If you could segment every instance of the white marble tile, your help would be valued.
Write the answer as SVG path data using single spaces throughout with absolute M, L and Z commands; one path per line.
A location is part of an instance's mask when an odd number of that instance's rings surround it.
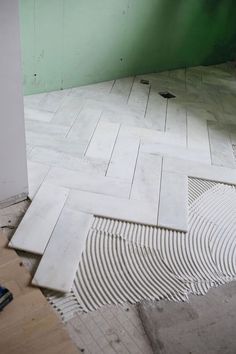
M 76 97 L 67 96 L 64 100 L 62 105 L 58 111 L 54 114 L 52 121 L 53 124 L 62 125 L 70 127 L 74 122 L 78 116 L 85 104 L 84 100 Z
M 157 217 L 158 207 L 157 203 L 152 203 L 143 201 L 131 200 L 123 199 L 118 197 L 116 199 L 112 196 L 107 196 L 99 194 L 80 191 L 71 191 L 67 203 L 67 207 L 80 211 L 91 214 L 95 215 L 138 223 L 142 223 L 152 225 L 157 225 Z
M 50 112 L 51 112 L 55 113 L 60 107 L 62 105 L 63 101 L 68 94 L 70 92 L 67 90 L 63 90 L 59 91 L 56 91 L 45 94 L 40 102 L 40 109 Z
M 158 226 L 166 228 L 171 229 L 187 232 L 188 230 L 188 180 L 187 176 L 176 173 L 163 171 L 162 175 L 161 186 L 160 199 L 158 219 Z
M 230 184 L 236 184 L 236 169 L 222 167 L 214 166 L 209 165 L 191 161 L 178 159 L 174 158 L 164 157 L 163 160 L 163 170 L 169 172 L 174 172 L 186 175 L 190 177 L 200 178 L 217 182 L 225 183 Z
M 88 106 L 87 103 L 83 109 L 82 109 L 75 122 L 71 127 L 67 135 L 67 139 L 70 140 L 78 141 L 87 147 L 95 131 L 100 118 L 102 113 L 102 109 L 97 107 L 96 105 L 89 104 Z
M 167 156 L 175 158 L 182 159 L 199 162 L 210 164 L 211 164 L 211 157 L 208 151 L 204 151 L 203 149 L 190 149 L 180 146 L 170 145 L 164 144 L 150 143 L 142 142 L 140 148 L 141 151 L 146 153 L 159 155 L 163 156 Z
M 106 176 L 116 178 L 127 180 L 131 183 L 134 175 L 135 167 L 137 159 L 139 147 L 139 143 L 140 141 L 138 137 L 134 137 L 132 133 L 130 135 L 130 131 L 125 129 L 121 129 L 118 136 L 112 155 L 108 168 Z
M 106 109 L 102 112 L 101 121 L 104 122 L 117 123 L 126 126 L 138 127 L 149 126 L 148 122 L 145 121 L 144 118 L 139 115 L 132 113 L 128 112 L 120 111 L 119 112 Z
M 116 140 L 119 130 L 120 126 L 118 123 L 114 123 L 104 122 L 100 121 L 96 129 L 86 152 L 86 157 L 88 158 L 99 159 L 109 162 Z
M 134 79 L 134 77 L 129 77 L 125 78 L 117 79 L 114 84 L 112 88 L 111 93 L 112 97 L 114 95 L 120 97 L 123 102 L 127 102 L 133 85 Z
M 108 95 L 110 92 L 113 86 L 114 82 L 114 80 L 110 81 L 108 81 L 95 84 L 88 85 L 74 88 L 71 89 L 70 95 L 72 96 L 79 97 L 83 97 L 87 98 L 92 97 L 98 95 L 98 96 L 102 94 L 103 95 Z
M 132 200 L 146 201 L 147 203 L 154 204 L 158 204 L 159 198 L 160 185 L 162 166 L 162 157 L 157 155 L 146 153 L 139 151 L 139 154 L 136 167 L 131 191 L 130 198 Z
M 44 183 L 43 183 L 21 222 L 12 238 L 9 244 L 10 247 L 42 255 L 45 249 L 53 231 L 69 193 L 69 190 L 67 189 Z
M 60 167 L 71 170 L 79 171 L 84 174 L 85 173 L 99 174 L 104 176 L 107 168 L 107 164 L 100 161 L 90 160 L 83 158 L 76 157 L 69 153 L 60 152 L 54 149 L 38 147 L 34 147 L 30 154 L 30 161 L 40 162 L 49 166 L 53 166 Z
M 26 131 L 29 132 L 33 132 L 39 134 L 51 136 L 60 138 L 65 136 L 67 134 L 68 130 L 68 128 L 60 125 L 52 124 L 48 122 L 45 122 L 33 120 L 27 120 L 25 121 Z
M 26 133 L 26 138 L 27 144 L 31 146 L 32 148 L 37 147 L 52 149 L 58 152 L 61 152 L 71 154 L 71 156 L 74 156 L 79 157 L 83 156 L 88 143 L 87 141 L 82 141 L 79 139 L 69 139 L 42 134 L 28 131 Z
M 209 161 L 210 163 L 210 149 L 208 131 L 207 121 L 201 117 L 201 111 L 196 113 L 196 110 L 193 114 L 193 112 L 188 112 L 187 117 L 187 147 L 190 149 L 197 150 L 205 152 L 208 156 Z
M 150 128 L 156 129 L 162 131 L 166 130 L 165 129 L 166 119 L 167 108 L 167 104 L 168 100 L 164 98 L 159 94 L 158 90 L 151 88 L 145 118 L 149 123 L 150 121 Z
M 93 220 L 93 216 L 91 215 L 64 208 L 58 221 L 55 227 L 51 237 L 33 279 L 32 283 L 38 286 L 47 288 L 61 292 L 70 292 L 78 266 L 80 259 L 85 248 L 87 235 Z
M 175 99 L 171 99 L 169 100 L 168 101 L 167 111 L 166 124 L 166 132 L 170 134 L 172 134 L 178 136 L 181 141 L 186 144 L 186 127 L 187 117 L 186 108 L 179 102 Z
M 25 107 L 24 110 L 24 116 L 26 120 L 33 120 L 45 122 L 51 122 L 53 118 L 54 113 L 40 110 L 29 108 Z
M 37 192 L 39 188 L 43 182 L 49 171 L 50 167 L 46 165 L 39 163 L 33 162 L 28 160 L 27 163 L 28 169 L 28 173 L 29 193 L 29 198 L 32 200 Z
M 128 198 L 130 191 L 131 183 L 125 180 L 121 180 L 116 178 L 101 176 L 96 173 L 84 173 L 61 168 L 56 168 L 51 168 L 51 169 L 46 179 L 46 181 L 52 184 L 72 189 L 75 189 L 108 195 L 116 196 L 122 198 Z
M 150 88 L 150 85 L 147 85 L 140 83 L 140 79 L 136 78 L 133 85 L 128 102 L 128 105 L 132 107 L 136 110 L 137 110 L 144 115 L 146 111 L 148 100 Z
M 40 104 L 40 103 L 42 100 L 47 94 L 48 93 L 42 93 L 40 94 L 36 94 L 24 96 L 24 104 L 25 108 L 29 108 L 39 110 L 41 109 Z
M 235 158 L 234 158 L 231 140 L 230 139 L 230 134 L 229 132 L 224 126 L 210 122 L 209 123 L 208 127 L 209 129 L 209 139 L 211 151 L 211 154 L 212 164 L 224 167 L 235 168 L 236 168 Z

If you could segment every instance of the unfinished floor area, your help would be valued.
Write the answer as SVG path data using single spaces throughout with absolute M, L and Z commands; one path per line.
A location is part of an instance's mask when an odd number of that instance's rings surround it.
M 198 327 L 203 308 L 211 295 L 207 295 L 196 312 L 189 304 L 183 305 L 179 303 L 194 298 L 190 295 L 205 295 L 211 288 L 230 282 L 236 278 L 236 240 L 235 236 L 236 198 L 236 68 L 233 63 L 207 67 L 198 67 L 132 77 L 66 90 L 25 97 L 25 115 L 29 179 L 31 204 L 10 242 L 10 247 L 36 255 L 30 258 L 36 265 L 32 282 L 43 289 L 47 298 L 65 321 L 79 347 L 90 353 L 182 353 L 204 353 L 199 345 L 193 349 L 187 339 L 183 347 L 179 344 L 174 323 L 168 323 L 159 336 L 158 317 L 162 322 L 162 305 L 142 301 L 171 300 L 177 304 L 164 303 L 165 309 L 173 305 L 173 314 L 183 308 L 183 322 L 192 320 L 193 328 Z M 235 353 L 235 347 L 233 342 L 223 348 L 224 342 L 219 340 L 218 347 L 209 347 L 207 353 Z M 132 327 L 133 334 L 140 329 L 140 343 L 126 333 L 126 325 Z M 220 303 L 224 308 L 223 292 L 215 288 Z M 115 318 L 119 318 L 117 330 L 109 331 Z M 84 325 L 92 335 L 86 340 L 86 330 L 79 330 Z M 95 339 L 97 331 L 101 320 L 101 332 L 99 338 Z M 223 310 L 220 320 L 230 315 Z M 124 340 L 121 334 L 117 336 L 117 332 L 124 331 Z M 152 325 L 156 332 L 150 334 Z M 208 328 L 200 337 L 207 335 Z M 187 338 L 192 339 L 188 329 Z M 103 333 L 103 325 L 108 332 Z M 108 341 L 109 333 L 113 339 Z

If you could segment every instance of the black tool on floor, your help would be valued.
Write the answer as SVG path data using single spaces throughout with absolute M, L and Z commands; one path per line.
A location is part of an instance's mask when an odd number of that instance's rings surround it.
M 6 306 L 13 300 L 13 296 L 11 292 L 7 289 L 3 287 L 0 286 L 0 311 L 2 311 L 5 307 Z

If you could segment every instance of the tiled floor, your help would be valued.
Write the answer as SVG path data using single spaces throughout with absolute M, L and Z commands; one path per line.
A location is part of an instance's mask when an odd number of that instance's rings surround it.
M 72 210 L 84 226 L 87 213 L 131 222 L 152 225 L 183 232 L 189 231 L 189 220 L 188 220 L 188 177 L 217 181 L 222 183 L 236 184 L 236 164 L 232 146 L 236 143 L 236 69 L 232 62 L 212 67 L 198 67 L 116 80 L 73 89 L 25 97 L 26 137 L 27 139 L 30 196 L 34 200 L 31 208 L 19 227 L 10 246 L 42 255 L 57 221 L 70 235 L 71 240 L 74 233 L 72 218 L 63 219 L 64 215 L 73 215 L 65 211 Z M 76 268 L 76 255 L 73 256 L 73 245 L 66 245 L 67 255 L 64 254 L 63 243 L 68 241 L 61 235 L 61 248 L 65 257 L 70 261 L 74 272 Z M 41 275 L 37 273 L 35 283 L 41 285 L 52 284 L 52 276 L 46 282 L 39 281 Z M 158 93 L 168 91 L 177 97 L 166 100 Z M 54 284 L 54 289 L 65 290 L 65 288 Z M 31 233 L 31 238 L 24 238 L 26 231 Z M 36 236 L 44 229 L 44 238 Z M 46 268 L 50 266 L 46 261 Z M 46 219 L 41 217 L 42 212 Z M 86 234 L 83 241 L 85 245 Z
M 74 89 L 25 97 L 26 130 L 30 189 L 30 196 L 34 200 L 41 186 L 47 188 L 49 183 L 51 195 L 60 212 L 58 189 L 65 188 L 68 198 L 62 207 L 105 216 L 167 226 L 184 231 L 189 227 L 187 195 L 191 182 L 186 183 L 188 176 L 236 184 L 236 160 L 234 155 L 236 150 L 236 69 L 232 63 L 217 66 L 193 68 L 118 80 Z M 80 313 L 73 315 L 73 309 L 78 309 L 78 303 L 72 295 L 63 303 L 62 310 L 73 316 L 66 325 L 71 336 L 79 348 L 90 354 L 105 353 L 144 353 L 161 352 L 169 354 L 210 353 L 235 353 L 234 332 L 235 282 L 213 290 L 202 298 L 197 297 L 191 298 L 191 303 L 149 302 L 137 305 L 116 305 L 104 306 L 98 310 L 84 314 Z M 170 242 L 169 253 L 164 253 L 165 249 L 161 244 L 174 239 L 178 241 L 179 234 L 173 231 L 165 233 L 158 246 L 163 252 L 161 257 L 172 266 L 179 277 L 183 274 L 196 285 L 197 273 L 192 266 L 187 271 L 183 267 L 192 263 L 190 245 L 194 251 L 207 245 L 202 230 L 190 244 L 184 234 L 183 241 L 175 244 Z M 235 271 L 235 229 L 232 229 L 225 248 L 221 247 L 225 239 L 216 233 L 210 241 L 215 264 L 230 280 L 230 271 Z M 12 207 L 1 211 L 0 226 L 5 229 L 14 228 L 29 205 L 25 202 L 18 208 Z M 121 228 L 122 224 L 117 222 L 107 232 L 117 236 L 132 237 L 132 242 L 146 247 L 154 241 L 150 234 L 128 232 Z M 213 268 L 206 268 L 204 262 L 203 251 L 193 266 L 202 264 L 201 278 L 212 287 Z M 158 93 L 167 90 L 176 95 L 175 99 L 165 100 Z M 224 207 L 222 201 L 216 205 L 218 214 L 212 215 L 215 225 Z M 216 190 L 221 192 L 221 188 L 210 182 L 203 188 L 200 182 L 195 194 L 214 185 Z M 26 257 L 31 268 L 33 260 L 37 267 L 40 257 Z M 234 226 L 235 210 L 230 214 L 225 213 L 225 224 L 229 214 Z M 223 263 L 223 253 L 230 256 L 231 263 Z M 88 268 L 83 268 L 84 273 L 94 271 L 88 262 Z M 141 84 L 140 79 L 149 80 L 149 84 Z M 231 187 L 225 186 L 225 197 Z M 49 229 L 51 218 L 45 226 Z M 210 279 L 205 276 L 210 270 Z M 196 197 L 193 192 L 191 202 Z M 88 252 L 87 257 L 94 261 Z
M 132 200 L 137 203 L 147 202 L 152 204 L 153 214 L 148 221 L 162 226 L 162 218 L 158 219 L 158 205 L 161 186 L 161 157 L 169 156 L 196 162 L 197 169 L 201 170 L 202 164 L 219 166 L 234 169 L 236 166 L 233 154 L 232 144 L 236 141 L 235 115 L 236 111 L 235 96 L 236 92 L 235 75 L 236 70 L 232 64 L 224 64 L 219 66 L 194 68 L 128 78 L 67 90 L 25 97 L 26 129 L 30 177 L 33 173 L 32 197 L 38 187 L 36 180 L 46 176 L 45 181 L 70 188 Z M 167 90 L 175 94 L 176 98 L 167 100 L 160 96 L 159 92 Z M 180 179 L 175 173 L 167 182 L 167 191 L 173 179 Z M 136 221 L 143 221 L 140 215 L 130 215 Z M 140 79 L 145 79 L 150 84 L 142 84 Z M 187 228 L 183 220 L 182 230 Z M 171 203 L 178 202 L 173 196 Z M 105 210 L 104 214 L 109 214 L 109 210 Z

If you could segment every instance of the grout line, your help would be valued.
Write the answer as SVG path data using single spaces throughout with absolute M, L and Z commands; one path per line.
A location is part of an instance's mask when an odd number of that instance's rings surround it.
M 215 165 L 213 163 L 212 154 L 211 143 L 210 134 L 208 121 L 207 120 L 207 125 L 208 139 L 210 153 L 211 161 L 211 165 Z
M 166 107 L 165 120 L 164 128 L 164 132 L 166 132 L 167 122 L 167 116 L 169 103 L 169 99 L 167 99 Z
M 161 193 L 162 183 L 163 175 L 163 171 L 164 157 L 162 157 L 161 170 L 161 175 L 159 187 L 159 196 L 158 205 L 157 214 L 157 218 L 156 223 L 158 227 L 159 214 L 160 212 L 160 207 Z
M 92 134 L 90 138 L 87 146 L 84 152 L 84 155 L 82 156 L 85 156 L 89 147 L 94 136 L 96 130 L 100 122 L 103 112 L 103 110 L 100 115 L 96 125 Z
M 132 198 L 131 197 L 133 185 L 136 172 L 138 159 L 139 157 L 141 143 L 141 139 L 140 138 L 139 143 L 137 154 L 135 165 L 133 176 L 131 183 L 130 194 L 129 192 L 129 197 L 128 199 Z
M 147 112 L 148 106 L 150 97 L 151 89 L 151 84 L 149 87 L 148 97 L 145 110 L 144 117 L 145 119 Z
M 115 139 L 111 154 L 107 167 L 105 174 L 106 177 L 107 175 L 108 169 L 109 169 L 112 158 L 114 152 L 115 146 L 117 142 L 121 127 L 122 124 L 119 124 L 119 128 Z
M 114 80 L 111 88 L 109 94 L 111 94 L 115 84 L 117 80 Z
M 130 90 L 127 100 L 126 104 L 127 102 L 127 105 L 130 98 L 131 94 L 134 84 L 136 77 L 137 76 L 134 76 L 132 84 Z
M 188 139 L 188 113 L 186 108 L 185 107 L 186 111 L 186 148 L 188 149 L 189 142 Z
M 65 136 L 66 139 L 74 126 L 78 118 L 85 106 L 85 104 L 83 103 L 79 111 L 75 116 L 75 118 L 72 123 L 68 131 Z

